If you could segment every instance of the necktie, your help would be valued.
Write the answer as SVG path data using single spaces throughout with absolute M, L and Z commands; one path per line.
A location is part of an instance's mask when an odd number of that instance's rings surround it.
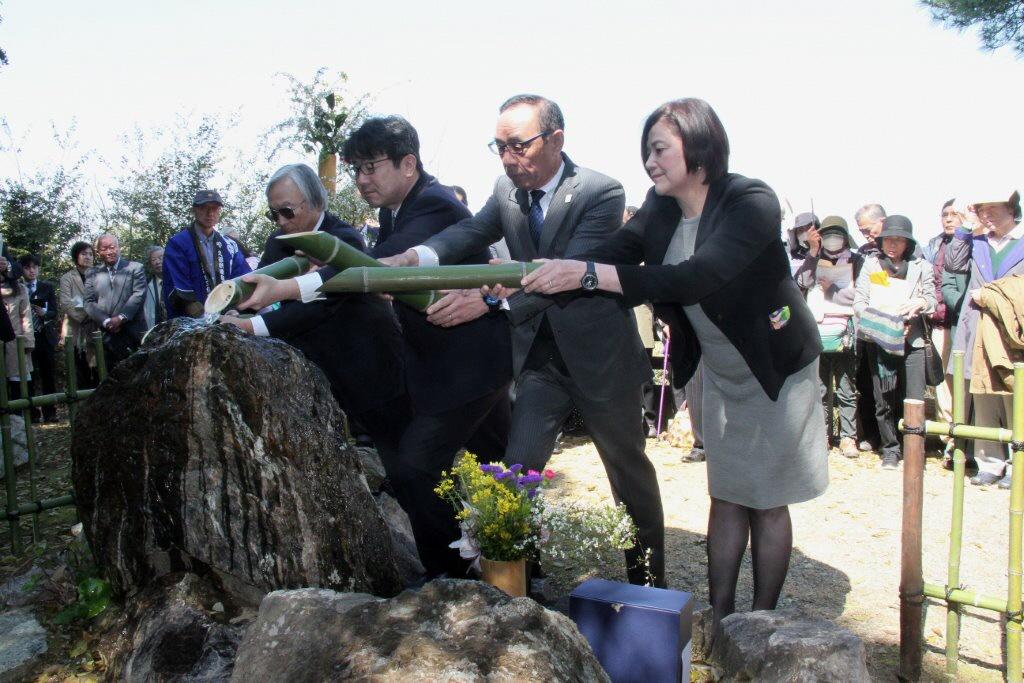
M 539 202 L 545 193 L 543 190 L 533 190 L 530 192 L 531 200 L 531 204 L 528 217 L 529 226 L 532 239 L 535 247 L 539 249 L 540 238 L 543 226 L 544 218 L 543 212 Z

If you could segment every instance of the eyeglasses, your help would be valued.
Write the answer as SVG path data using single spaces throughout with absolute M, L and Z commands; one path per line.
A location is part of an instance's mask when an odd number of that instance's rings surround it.
M 348 164 L 348 172 L 353 178 L 357 178 L 360 173 L 364 175 L 373 175 L 375 172 L 375 165 L 389 160 L 388 156 L 380 159 L 356 163 Z
M 287 220 L 293 220 L 296 214 L 296 209 L 289 207 L 282 207 L 278 209 L 270 207 L 266 213 L 264 214 L 267 219 L 274 223 L 277 223 L 279 217 L 283 217 Z M 300 207 L 305 203 L 304 199 L 299 205 Z
M 531 143 L 539 138 L 543 139 L 550 135 L 552 131 L 544 131 L 524 141 L 518 141 L 505 143 L 497 140 L 493 140 L 487 144 L 492 152 L 500 157 L 507 151 L 511 152 L 515 156 L 522 156 Z

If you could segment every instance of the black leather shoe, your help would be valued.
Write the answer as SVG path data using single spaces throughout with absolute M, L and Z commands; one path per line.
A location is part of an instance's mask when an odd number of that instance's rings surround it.
M 987 486 L 998 483 L 1003 478 L 998 475 L 996 475 L 986 472 L 978 472 L 980 473 L 970 479 L 970 484 L 977 486 Z

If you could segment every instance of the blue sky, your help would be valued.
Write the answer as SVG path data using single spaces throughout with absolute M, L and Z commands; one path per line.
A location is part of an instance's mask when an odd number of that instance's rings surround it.
M 240 123 L 227 140 L 230 154 L 259 152 L 260 134 L 288 113 L 281 71 L 308 79 L 319 66 L 348 72 L 352 91 L 372 94 L 374 112 L 404 114 L 419 130 L 426 167 L 446 182 L 464 185 L 474 208 L 480 207 L 502 169 L 485 144 L 493 136 L 497 105 L 510 94 L 532 90 L 557 100 L 566 115 L 566 151 L 577 162 L 616 177 L 625 185 L 629 203 L 639 203 L 649 185 L 639 160 L 639 135 L 644 117 L 663 100 L 686 96 L 703 97 L 716 108 L 731 138 L 733 171 L 764 179 L 798 212 L 810 209 L 847 216 L 863 203 L 879 200 L 890 212 L 910 215 L 921 238 L 936 232 L 940 204 L 951 196 L 998 198 L 1024 186 L 1023 65 L 1008 49 L 983 54 L 973 33 L 960 34 L 938 27 L 917 3 L 903 0 L 787 2 L 520 2 L 513 5 L 482 2 L 163 2 L 5 0 L 0 6 L 0 42 L 12 62 L 0 71 L 0 111 L 22 141 L 21 166 L 28 172 L 51 161 L 50 121 L 63 130 L 74 122 L 82 150 L 91 149 L 108 163 L 94 163 L 91 171 L 101 187 L 117 170 L 123 132 L 169 124 L 177 114 L 237 114 Z M 16 172 L 12 157 L 0 157 L 0 177 Z

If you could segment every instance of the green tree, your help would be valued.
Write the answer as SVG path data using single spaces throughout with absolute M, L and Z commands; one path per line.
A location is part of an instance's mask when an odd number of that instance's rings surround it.
M 1024 57 L 1024 0 L 922 0 L 922 4 L 930 9 L 934 20 L 942 23 L 947 27 L 961 31 L 980 24 L 980 36 L 983 49 L 992 50 L 1010 44 L 1019 57 Z
M 332 80 L 328 80 L 326 68 L 320 68 L 308 84 L 289 74 L 280 74 L 287 82 L 292 115 L 271 128 L 267 136 L 271 141 L 271 159 L 285 148 L 316 156 L 318 173 L 329 195 L 329 209 L 343 219 L 353 224 L 360 224 L 368 217 L 373 215 L 373 209 L 362 200 L 351 178 L 346 174 L 337 174 L 338 156 L 348 137 L 368 116 L 368 95 L 353 95 L 346 90 L 347 75 L 342 71 Z
M 233 124 L 211 116 L 203 116 L 198 122 L 182 116 L 170 129 L 146 132 L 139 129 L 125 139 L 125 145 L 132 148 L 134 157 L 124 156 L 121 164 L 126 170 L 116 181 L 109 193 L 112 204 L 108 217 L 112 232 L 118 236 L 125 256 L 136 261 L 142 258 L 149 244 L 164 245 L 173 234 L 192 221 L 192 201 L 197 190 L 209 188 L 217 172 L 221 156 L 220 146 L 225 130 Z M 158 146 L 162 150 L 153 158 L 149 150 Z

